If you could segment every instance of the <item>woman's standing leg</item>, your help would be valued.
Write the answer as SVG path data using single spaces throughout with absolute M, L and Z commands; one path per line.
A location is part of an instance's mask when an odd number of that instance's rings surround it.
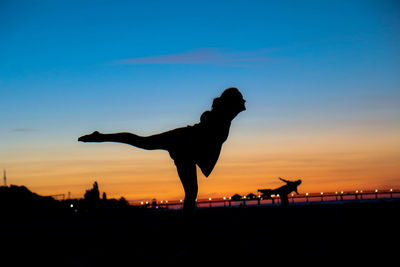
M 196 170 L 196 166 L 194 161 L 189 159 L 176 159 L 175 162 L 176 167 L 185 192 L 185 197 L 183 207 L 183 213 L 185 222 L 187 226 L 191 225 L 192 223 L 196 202 L 198 192 L 197 175 Z

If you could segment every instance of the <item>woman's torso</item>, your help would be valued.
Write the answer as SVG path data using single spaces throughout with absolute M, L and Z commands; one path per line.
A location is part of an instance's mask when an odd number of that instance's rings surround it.
M 230 122 L 211 115 L 207 115 L 206 118 L 202 118 L 201 122 L 192 126 L 178 128 L 169 132 L 173 140 L 171 148 L 169 150 L 171 157 L 175 160 L 189 159 L 194 161 L 200 168 L 205 176 L 209 176 L 218 159 L 222 145 L 226 140 L 229 134 Z

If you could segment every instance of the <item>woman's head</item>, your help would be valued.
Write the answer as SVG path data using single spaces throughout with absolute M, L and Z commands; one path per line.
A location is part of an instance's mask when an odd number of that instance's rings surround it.
M 243 98 L 242 94 L 240 92 L 237 88 L 232 87 L 227 89 L 222 93 L 220 97 L 214 99 L 212 106 L 213 110 L 222 112 L 227 113 L 232 113 L 233 117 L 235 116 L 242 111 L 246 110 L 245 103 L 246 102 Z

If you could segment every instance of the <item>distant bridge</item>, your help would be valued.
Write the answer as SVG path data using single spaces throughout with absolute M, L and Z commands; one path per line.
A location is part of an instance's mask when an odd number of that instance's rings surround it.
M 375 189 L 373 190 L 362 190 L 344 191 L 309 193 L 308 192 L 298 195 L 293 193 L 288 195 L 290 204 L 324 203 L 359 201 L 368 201 L 390 199 L 400 199 L 400 189 L 387 189 L 383 190 Z M 272 195 L 271 198 L 265 198 L 261 195 L 256 195 L 250 194 L 246 196 L 221 197 L 219 198 L 197 199 L 196 204 L 197 208 L 216 207 L 249 206 L 262 205 L 273 205 L 280 204 L 280 199 L 279 195 Z M 173 201 L 165 200 L 156 201 L 139 201 L 131 202 L 131 205 L 153 208 L 181 209 L 183 205 L 183 200 L 171 200 Z

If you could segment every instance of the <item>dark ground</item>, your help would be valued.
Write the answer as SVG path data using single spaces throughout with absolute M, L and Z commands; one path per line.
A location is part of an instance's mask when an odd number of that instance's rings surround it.
M 0 222 L 1 235 L 0 266 L 143 266 L 166 264 L 178 264 L 226 266 L 243 264 L 250 265 L 261 265 L 282 264 L 288 266 L 293 264 L 344 265 L 367 263 L 394 263 L 398 261 L 399 253 L 399 221 L 400 201 L 366 203 L 324 204 L 297 205 L 286 208 L 275 206 L 232 208 L 222 208 L 200 209 L 196 211 L 196 223 L 193 231 L 185 231 L 183 227 L 181 211 L 168 211 L 134 210 L 127 212 L 106 215 L 96 214 L 12 215 L 2 216 Z

